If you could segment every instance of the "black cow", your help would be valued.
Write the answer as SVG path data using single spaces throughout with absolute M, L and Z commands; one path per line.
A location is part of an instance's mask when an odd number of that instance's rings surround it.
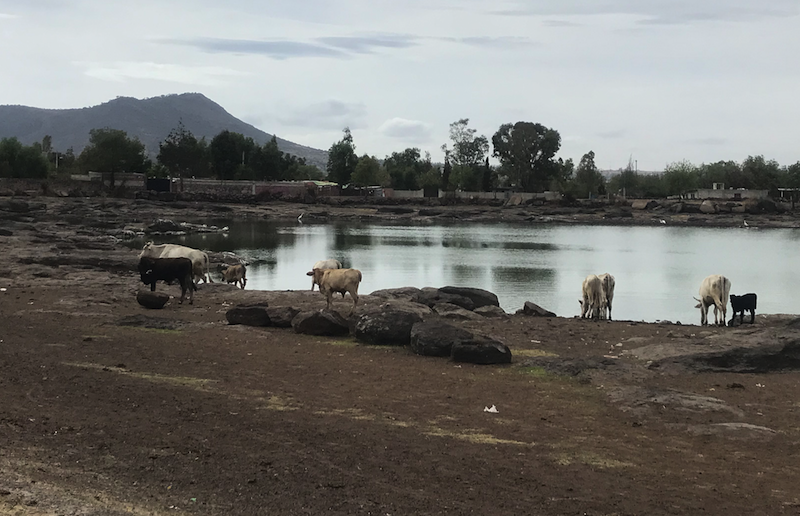
M 731 294 L 730 299 L 733 315 L 728 325 L 732 327 L 737 313 L 738 311 L 740 318 L 740 324 L 743 323 L 743 316 L 745 310 L 749 311 L 751 316 L 750 320 L 750 324 L 754 323 L 755 312 L 757 304 L 757 295 L 754 293 L 750 293 L 739 296 Z
M 196 289 L 193 279 L 192 261 L 187 258 L 161 258 L 141 257 L 138 266 L 142 283 L 151 285 L 151 291 L 155 291 L 157 281 L 162 280 L 168 282 L 176 280 L 180 283 L 182 294 L 179 302 L 181 303 L 185 300 L 187 289 L 190 292 L 189 303 L 193 305 L 193 293 Z

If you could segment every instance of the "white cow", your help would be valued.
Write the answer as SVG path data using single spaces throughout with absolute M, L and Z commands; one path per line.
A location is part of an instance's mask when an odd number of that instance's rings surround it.
M 727 306 L 731 285 L 730 280 L 722 275 L 710 275 L 703 280 L 699 290 L 700 298 L 694 298 L 698 303 L 695 308 L 700 308 L 701 312 L 701 325 L 706 326 L 708 323 L 707 313 L 710 306 L 714 305 L 715 325 L 726 325 L 726 318 Z M 721 318 L 717 317 L 721 312 Z
M 606 303 L 606 296 L 603 285 L 603 281 L 596 275 L 590 274 L 585 279 L 582 286 L 582 300 L 578 300 L 581 306 L 581 318 L 585 318 L 589 316 L 594 319 L 600 318 L 601 314 L 605 315 Z
M 164 258 L 173 258 L 184 257 L 190 259 L 193 265 L 193 275 L 197 279 L 196 284 L 201 280 L 204 282 L 213 282 L 209 273 L 209 260 L 208 256 L 205 252 L 185 246 L 174 244 L 164 244 L 156 245 L 151 241 L 144 245 L 139 257 Z
M 358 300 L 358 288 L 363 275 L 358 269 L 314 269 L 311 273 L 314 277 L 315 283 L 319 285 L 320 292 L 326 297 L 327 305 L 327 309 L 331 309 L 332 297 L 334 292 L 340 292 L 344 298 L 345 292 L 349 292 L 353 301 L 353 306 L 350 311 L 350 315 L 355 310 Z
M 312 268 L 312 271 L 306 274 L 312 277 L 312 286 L 311 290 L 314 291 L 314 286 L 318 284 L 315 278 L 313 271 L 316 269 L 324 270 L 331 269 L 342 269 L 342 264 L 338 261 L 334 259 L 327 259 L 325 260 L 321 260 L 316 262 Z
M 607 313 L 607 319 L 611 320 L 612 319 L 611 315 L 612 305 L 614 294 L 615 284 L 615 280 L 614 276 L 608 273 L 605 273 L 597 276 L 602 281 L 604 290 L 606 303 Z M 601 318 L 606 318 L 606 313 L 601 314 Z

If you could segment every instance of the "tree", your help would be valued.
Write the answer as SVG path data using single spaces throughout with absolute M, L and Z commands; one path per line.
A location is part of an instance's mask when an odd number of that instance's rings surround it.
M 449 152 L 449 156 L 453 166 L 463 166 L 472 167 L 481 165 L 489 149 L 488 139 L 484 136 L 475 136 L 476 130 L 468 127 L 469 119 L 464 118 L 450 124 L 450 138 L 453 143 L 453 148 Z M 446 144 L 442 147 L 446 154 L 448 150 Z
M 199 140 L 179 122 L 178 127 L 172 130 L 164 141 L 159 144 L 159 153 L 157 157 L 157 162 L 165 167 L 172 175 L 180 177 L 182 182 L 184 177 L 199 175 L 204 176 L 207 169 L 207 154 L 208 148 L 204 140 Z
M 271 139 L 262 147 L 256 146 L 249 166 L 254 170 L 255 179 L 260 180 L 275 180 L 286 179 L 289 174 L 288 170 L 291 162 L 286 160 L 283 152 L 279 150 L 276 136 L 273 135 Z
M 664 188 L 666 195 L 682 195 L 698 188 L 700 176 L 698 168 L 688 161 L 685 160 L 668 164 L 662 177 L 664 184 Z
M 364 154 L 359 160 L 351 177 L 351 182 L 357 186 L 368 186 L 383 185 L 389 183 L 389 176 L 376 158 Z
M 23 178 L 43 178 L 47 177 L 48 169 L 48 162 L 37 146 L 25 146 L 20 143 L 18 139 L 14 138 L 4 138 L 0 140 L 0 177 Z
M 391 184 L 394 188 L 404 190 L 417 190 L 421 188 L 420 183 L 421 176 L 431 168 L 430 156 L 428 153 L 425 159 L 421 158 L 420 148 L 408 148 L 401 152 L 394 152 L 384 160 L 384 166 L 391 179 Z
M 94 170 L 100 172 L 109 174 L 110 187 L 115 187 L 116 174 L 125 172 L 130 173 L 146 173 L 150 166 L 150 162 L 145 153 L 145 146 L 136 138 L 130 139 L 125 131 L 117 129 L 105 128 L 90 130 L 90 138 L 89 143 L 83 150 L 78 158 L 81 169 L 86 172 Z
M 599 195 L 601 190 L 605 190 L 605 179 L 595 164 L 595 153 L 590 151 L 581 158 L 575 173 L 576 194 L 581 197 L 589 197 Z
M 252 138 L 246 137 L 242 134 L 224 130 L 213 138 L 209 146 L 210 159 L 212 168 L 217 178 L 222 180 L 243 179 L 254 179 L 255 173 L 249 165 L 254 156 L 257 145 Z
M 520 187 L 527 192 L 544 190 L 559 173 L 559 165 L 553 158 L 560 148 L 560 136 L 557 130 L 547 128 L 541 124 L 526 122 L 518 122 L 514 124 L 503 124 L 492 138 L 494 150 L 492 154 L 500 160 L 504 173 L 508 176 L 512 183 Z
M 330 148 L 328 160 L 326 168 L 328 180 L 344 185 L 349 183 L 358 161 L 352 136 L 349 127 L 343 129 L 344 134 L 342 140 L 333 144 Z
M 780 169 L 780 165 L 774 160 L 766 160 L 762 154 L 758 156 L 748 156 L 743 162 L 741 168 L 744 176 L 748 184 L 745 188 L 752 188 L 772 191 L 779 187 Z

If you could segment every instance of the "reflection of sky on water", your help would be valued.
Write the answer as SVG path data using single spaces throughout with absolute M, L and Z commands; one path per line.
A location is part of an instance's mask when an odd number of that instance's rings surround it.
M 792 278 L 794 259 L 800 249 L 799 230 L 759 230 L 706 228 L 579 226 L 537 226 L 486 224 L 427 226 L 393 226 L 353 223 L 317 224 L 277 224 L 267 221 L 223 221 L 232 229 L 228 235 L 208 234 L 163 240 L 216 251 L 233 251 L 252 262 L 248 270 L 248 288 L 268 290 L 300 290 L 310 288 L 311 281 L 305 274 L 316 260 L 335 257 L 347 267 L 359 268 L 364 276 L 360 291 L 365 294 L 379 289 L 409 286 L 473 286 L 496 292 L 505 311 L 513 312 L 530 300 L 563 316 L 578 315 L 581 284 L 586 274 L 610 272 L 617 278 L 613 314 L 615 318 L 651 321 L 661 319 L 697 324 L 700 318 L 693 299 L 704 276 L 721 272 L 732 280 L 732 293 L 758 292 L 760 313 L 798 313 L 800 305 L 787 281 Z

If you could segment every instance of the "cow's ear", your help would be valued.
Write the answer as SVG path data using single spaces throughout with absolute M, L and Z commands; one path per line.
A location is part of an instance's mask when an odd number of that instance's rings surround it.
M 312 271 L 308 272 L 307 271 L 307 276 L 313 276 L 314 274 L 314 272 Z

